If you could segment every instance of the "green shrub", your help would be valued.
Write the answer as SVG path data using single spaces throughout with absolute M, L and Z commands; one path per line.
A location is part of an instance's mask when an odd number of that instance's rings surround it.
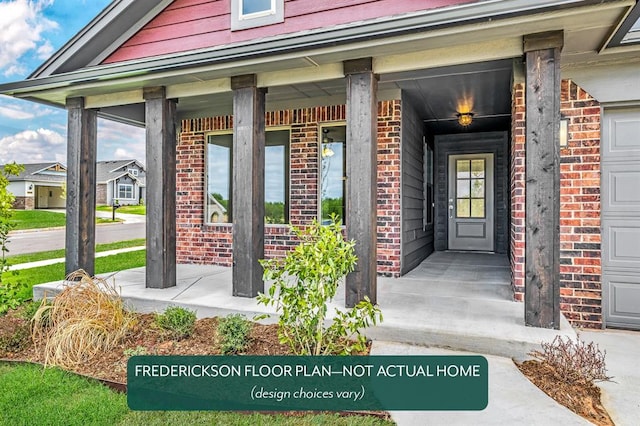
M 185 308 L 176 306 L 170 306 L 161 314 L 155 314 L 155 323 L 162 329 L 168 332 L 173 338 L 178 339 L 189 337 L 193 332 L 195 326 L 196 316 L 196 312 Z
M 249 336 L 252 326 L 245 316 L 238 314 L 233 314 L 221 319 L 220 319 L 217 330 L 220 341 L 220 349 L 223 354 L 234 354 L 243 352 L 249 344 Z
M 279 316 L 279 338 L 282 343 L 287 344 L 298 355 L 349 354 L 355 351 L 363 351 L 366 347 L 366 338 L 360 333 L 361 329 L 382 320 L 381 311 L 366 298 L 349 311 L 336 310 L 334 319 L 329 328 L 325 326 L 328 302 L 334 297 L 341 279 L 354 269 L 357 259 L 354 253 L 355 241 L 344 241 L 339 223 L 333 215 L 331 224 L 324 226 L 315 221 L 304 230 L 292 226 L 292 231 L 301 243 L 282 260 L 276 259 L 261 261 L 264 271 L 264 280 L 274 280 L 267 293 L 258 295 L 258 303 L 275 306 Z
M 24 166 L 14 163 L 6 165 L 0 169 L 0 315 L 4 314 L 10 309 L 15 309 L 25 300 L 24 295 L 26 284 L 18 282 L 12 283 L 4 283 L 2 279 L 4 274 L 8 269 L 6 254 L 9 250 L 7 246 L 9 233 L 15 225 L 11 220 L 12 214 L 12 208 L 15 197 L 11 192 L 7 190 L 10 176 L 17 176 L 24 170 Z
M 25 299 L 25 292 L 28 288 L 27 284 L 20 281 L 8 282 L 0 283 L 0 315 L 3 315 L 11 309 L 15 309 L 23 303 Z

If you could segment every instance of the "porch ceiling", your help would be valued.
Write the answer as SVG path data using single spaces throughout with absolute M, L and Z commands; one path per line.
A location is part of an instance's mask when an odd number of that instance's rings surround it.
M 511 106 L 511 95 L 510 90 L 513 60 L 505 60 L 384 74 L 380 76 L 379 89 L 379 99 L 397 98 L 402 92 L 410 99 L 432 134 L 448 134 L 469 131 L 488 131 L 507 130 L 510 122 Z M 274 110 L 323 104 L 330 105 L 345 103 L 345 79 L 332 79 L 317 82 L 294 84 L 270 87 L 267 96 L 267 109 Z M 181 99 L 179 104 L 180 116 L 184 118 L 201 116 L 205 114 L 222 115 L 231 114 L 232 97 L 230 93 L 220 93 L 213 96 L 203 96 Z M 472 125 L 464 129 L 458 124 L 456 113 L 470 111 L 475 115 Z

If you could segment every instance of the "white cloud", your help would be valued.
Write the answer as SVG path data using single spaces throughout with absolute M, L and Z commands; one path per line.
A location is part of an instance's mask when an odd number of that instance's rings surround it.
M 5 117 L 14 120 L 29 120 L 38 117 L 43 117 L 58 114 L 62 111 L 46 106 L 40 105 L 22 100 L 13 99 L 7 96 L 0 95 L 0 117 Z
M 0 105 L 0 115 L 8 118 L 16 120 L 20 120 L 31 119 L 36 115 L 31 112 L 25 111 L 18 107 L 12 106 L 4 106 Z
M 31 50 L 41 55 L 54 49 L 47 41 L 42 41 L 42 32 L 57 28 L 59 24 L 44 17 L 42 13 L 43 8 L 51 4 L 54 0 L 14 0 L 0 3 L 0 70 L 7 76 L 25 73 L 25 67 L 21 61 L 22 57 Z
M 47 60 L 53 53 L 54 52 L 54 48 L 51 43 L 47 40 L 40 46 L 39 46 L 37 50 L 38 58 L 42 60 Z
M 145 129 L 109 120 L 101 119 L 98 122 L 98 133 L 97 137 L 98 155 L 98 160 L 133 159 L 140 161 L 144 164 L 145 158 Z
M 42 128 L 37 130 L 27 130 L 11 136 L 6 136 L 0 140 L 0 163 L 6 164 L 15 161 L 18 163 L 31 163 L 53 161 L 66 162 L 66 140 L 64 136 L 52 130 Z

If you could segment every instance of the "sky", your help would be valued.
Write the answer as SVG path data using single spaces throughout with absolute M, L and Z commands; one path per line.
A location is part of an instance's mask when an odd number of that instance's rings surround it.
M 13 82 L 23 80 L 60 48 L 105 8 L 111 0 L 0 0 L 0 83 Z M 66 165 L 66 137 L 67 115 L 65 110 L 0 95 L 0 165 L 15 161 L 19 163 L 60 162 Z M 98 124 L 97 151 L 98 160 L 135 159 L 145 163 L 144 129 L 99 118 Z

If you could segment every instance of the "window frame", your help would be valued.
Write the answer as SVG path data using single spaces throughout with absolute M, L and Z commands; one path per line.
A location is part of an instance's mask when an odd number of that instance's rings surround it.
M 243 4 L 246 0 L 231 0 L 231 30 L 235 31 L 264 26 L 284 22 L 284 0 L 271 0 L 271 9 L 247 14 L 242 14 Z
M 265 221 L 265 226 L 280 226 L 290 224 L 290 197 L 291 187 L 290 183 L 291 175 L 291 169 L 290 165 L 291 155 L 291 128 L 288 126 L 274 126 L 266 129 L 265 140 L 265 163 L 266 161 L 266 149 L 270 146 L 284 146 L 284 186 L 285 184 L 284 193 L 284 223 L 279 223 L 267 224 Z M 266 139 L 266 134 L 272 131 L 287 131 L 289 135 L 287 143 L 283 145 L 269 142 Z M 266 187 L 265 189 L 265 196 L 266 194 Z M 266 178 L 265 180 L 265 186 L 266 184 Z M 266 197 L 265 202 L 266 204 Z
M 125 183 L 118 183 L 117 186 L 117 197 L 114 197 L 119 200 L 133 200 L 135 199 L 134 186 L 133 184 Z M 123 187 L 129 187 L 131 191 L 131 197 L 127 197 L 121 196 L 121 188 L 125 188 Z
M 273 126 L 265 129 L 265 163 L 266 161 L 266 148 L 270 146 L 284 146 L 284 169 L 284 193 L 285 197 L 284 204 L 284 213 L 285 223 L 269 224 L 265 222 L 265 226 L 287 226 L 290 222 L 290 215 L 291 169 L 290 165 L 291 157 L 291 126 Z M 207 208 L 208 202 L 209 162 L 208 164 L 209 150 L 209 137 L 214 136 L 233 135 L 233 129 L 228 129 L 209 132 L 205 133 L 205 180 L 203 193 L 204 205 L 204 223 L 209 226 L 224 225 L 233 225 L 232 209 L 233 189 L 233 141 L 230 147 L 229 170 L 229 197 L 228 222 L 220 222 L 216 223 L 210 221 L 210 215 Z M 288 143 L 282 145 L 268 142 L 266 137 L 268 133 L 274 131 L 288 131 Z
M 323 159 L 322 155 L 323 133 L 323 128 L 336 127 L 345 127 L 345 136 L 343 152 L 343 178 L 343 189 L 342 194 L 343 198 L 342 209 L 343 211 L 341 220 L 342 222 L 342 226 L 346 226 L 347 212 L 347 187 L 346 183 L 347 165 L 347 142 L 346 133 L 347 121 L 334 121 L 332 122 L 322 122 L 318 124 L 318 151 L 317 156 L 318 160 L 318 169 L 317 173 L 318 177 L 317 186 L 317 219 L 321 224 L 323 220 L 322 215 L 322 163 Z
M 127 171 L 127 173 L 131 174 L 131 175 L 136 177 L 140 174 L 139 173 L 138 169 L 132 168 L 128 168 Z
M 232 212 L 233 186 L 233 141 L 230 145 L 229 150 L 229 196 L 227 213 L 228 221 L 226 222 L 211 222 L 211 216 L 208 210 L 208 201 L 209 193 L 208 189 L 209 177 L 209 148 L 210 144 L 209 139 L 212 136 L 224 136 L 233 135 L 232 129 L 224 130 L 209 132 L 205 133 L 205 170 L 203 206 L 204 214 L 204 223 L 211 226 L 220 225 L 232 225 L 233 221 Z

